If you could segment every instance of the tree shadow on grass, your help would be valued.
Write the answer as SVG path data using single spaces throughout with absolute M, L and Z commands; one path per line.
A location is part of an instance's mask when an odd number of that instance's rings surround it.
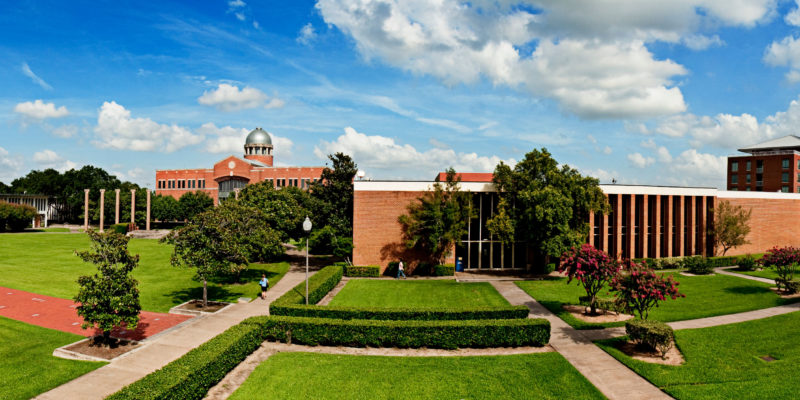
M 203 287 L 195 287 L 176 290 L 166 294 L 174 304 L 181 304 L 189 300 L 202 299 L 203 295 Z M 210 284 L 208 287 L 208 301 L 235 301 L 240 295 L 239 293 L 235 293 L 224 287 Z
M 726 292 L 735 294 L 748 295 L 759 294 L 767 292 L 772 292 L 768 288 L 764 287 L 756 286 L 736 286 L 732 287 L 727 287 L 723 289 Z

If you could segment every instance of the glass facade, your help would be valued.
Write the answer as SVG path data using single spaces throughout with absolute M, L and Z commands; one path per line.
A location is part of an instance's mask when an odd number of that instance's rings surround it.
M 525 245 L 517 243 L 505 246 L 499 241 L 494 239 L 486 226 L 486 222 L 493 216 L 497 209 L 498 197 L 497 193 L 482 193 L 472 193 L 472 199 L 474 211 L 474 216 L 468 224 L 468 232 L 456 247 L 456 260 L 460 259 L 465 269 L 524 269 L 527 265 L 527 250 Z

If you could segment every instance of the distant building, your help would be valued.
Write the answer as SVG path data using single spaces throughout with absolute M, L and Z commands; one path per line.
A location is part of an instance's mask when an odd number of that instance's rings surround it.
M 15 204 L 20 204 L 32 206 L 37 209 L 37 215 L 31 222 L 32 228 L 39 228 L 48 226 L 49 221 L 58 219 L 58 204 L 53 201 L 49 196 L 38 194 L 0 194 L 0 202 L 5 202 Z
M 244 187 L 248 184 L 264 181 L 268 181 L 277 188 L 292 186 L 306 189 L 311 182 L 319 180 L 322 172 L 325 167 L 321 166 L 303 167 L 273 167 L 273 145 L 270 135 L 260 127 L 250 132 L 245 140 L 243 159 L 232 155 L 214 164 L 212 168 L 204 169 L 156 170 L 156 194 L 170 195 L 177 199 L 186 192 L 202 191 L 207 193 L 218 204 L 219 200 L 235 195 L 236 190 Z
M 754 191 L 777 192 L 800 193 L 800 137 L 792 135 L 783 137 L 739 149 L 740 152 L 749 153 L 749 155 L 728 157 L 726 186 L 728 190 L 737 191 Z

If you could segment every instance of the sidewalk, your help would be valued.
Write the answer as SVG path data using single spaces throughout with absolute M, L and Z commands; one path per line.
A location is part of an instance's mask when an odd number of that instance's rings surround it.
M 714 272 L 720 274 L 724 275 L 733 276 L 740 278 L 756 281 L 769 284 L 775 285 L 775 280 L 765 278 L 736 273 L 727 271 L 727 270 L 732 269 L 737 267 L 720 267 L 714 269 Z
M 573 328 L 545 308 L 512 282 L 504 281 L 490 283 L 513 305 L 526 305 L 530 310 L 529 318 L 545 318 L 551 322 L 551 334 L 550 345 L 563 356 L 583 375 L 603 393 L 608 399 L 670 399 L 670 397 L 648 381 L 629 369 L 595 345 L 579 331 Z
M 268 314 L 268 305 L 305 279 L 305 269 L 293 268 L 268 292 L 266 300 L 257 299 L 249 303 L 236 304 L 217 313 L 202 317 L 195 318 L 173 330 L 164 332 L 150 341 L 141 349 L 115 360 L 103 367 L 86 374 L 40 395 L 35 398 L 45 400 L 80 399 L 85 400 L 96 399 L 100 400 L 116 392 L 125 386 L 138 380 L 174 360 L 249 317 Z

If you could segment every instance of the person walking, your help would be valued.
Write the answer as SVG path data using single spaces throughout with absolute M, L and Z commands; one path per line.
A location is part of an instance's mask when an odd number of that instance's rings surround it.
M 406 276 L 404 272 L 404 266 L 402 261 L 401 260 L 398 264 L 397 280 L 398 279 L 399 279 L 401 275 L 402 275 L 405 280 L 406 278 Z
M 261 297 L 262 299 L 266 299 L 266 295 L 269 284 L 269 282 L 265 274 L 262 274 L 262 279 L 258 282 L 261 287 L 262 292 L 261 293 Z

